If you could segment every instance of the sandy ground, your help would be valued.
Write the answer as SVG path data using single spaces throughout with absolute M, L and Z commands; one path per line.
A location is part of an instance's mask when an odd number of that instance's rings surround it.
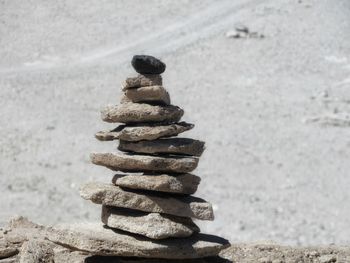
M 350 2 L 346 0 L 216 1 L 183 0 L 175 1 L 109 0 L 40 1 L 0 0 L 0 91 L 1 107 L 0 130 L 0 226 L 16 213 L 27 216 L 34 221 L 45 224 L 65 222 L 98 220 L 100 208 L 80 198 L 78 193 L 79 185 L 92 180 L 109 181 L 114 172 L 90 164 L 88 156 L 91 151 L 115 150 L 116 144 L 98 142 L 92 136 L 97 130 L 115 127 L 101 122 L 98 109 L 110 103 L 119 103 L 120 84 L 125 78 L 134 74 L 129 62 L 133 54 L 147 53 L 160 57 L 168 65 L 163 80 L 171 94 L 173 103 L 184 108 L 186 113 L 183 119 L 196 124 L 196 128 L 185 135 L 207 141 L 207 148 L 196 173 L 204 179 L 197 194 L 213 203 L 216 215 L 215 222 L 200 222 L 203 231 L 221 235 L 235 242 L 266 240 L 295 245 L 346 244 L 350 242 L 349 140 L 350 116 Z M 243 23 L 252 30 L 264 34 L 266 38 L 232 39 L 224 36 L 237 23 Z

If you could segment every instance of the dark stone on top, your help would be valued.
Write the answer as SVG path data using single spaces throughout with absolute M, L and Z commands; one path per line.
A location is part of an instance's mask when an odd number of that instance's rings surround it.
M 158 59 L 152 56 L 144 55 L 134 55 L 132 59 L 131 63 L 133 67 L 136 71 L 137 72 L 141 74 L 160 74 L 164 72 L 166 68 L 166 67 L 165 63 L 164 63 Z

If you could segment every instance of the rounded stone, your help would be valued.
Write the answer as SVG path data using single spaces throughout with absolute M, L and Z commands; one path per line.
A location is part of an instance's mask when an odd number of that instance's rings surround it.
M 137 72 L 141 74 L 160 74 L 164 72 L 166 68 L 166 66 L 163 62 L 156 58 L 152 56 L 144 55 L 134 55 L 132 59 L 131 63 L 133 67 L 136 71 Z

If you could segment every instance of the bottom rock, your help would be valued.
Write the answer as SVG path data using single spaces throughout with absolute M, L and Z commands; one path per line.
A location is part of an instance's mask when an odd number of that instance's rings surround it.
M 213 257 L 197 259 L 190 259 L 184 260 L 185 259 L 178 260 L 160 259 L 156 259 L 134 258 L 127 258 L 115 257 L 97 256 L 94 256 L 86 258 L 85 259 L 84 263 L 140 263 L 193 263 L 221 263 L 232 262 L 219 257 Z
M 103 223 L 110 227 L 133 233 L 142 235 L 154 239 L 165 239 L 171 237 L 186 237 L 191 236 L 195 232 L 199 232 L 198 226 L 194 224 L 190 218 L 179 217 L 154 213 L 147 213 L 128 209 L 103 206 L 101 219 Z
M 81 224 L 59 225 L 48 230 L 48 239 L 58 244 L 79 250 L 89 252 L 94 255 L 107 256 L 141 257 L 150 258 L 177 259 L 190 259 L 217 256 L 220 251 L 229 245 L 228 241 L 222 238 L 216 236 L 201 234 L 196 234 L 188 238 L 178 238 L 156 241 L 141 237 L 137 235 L 127 234 L 124 232 L 107 228 L 99 223 L 87 223 Z

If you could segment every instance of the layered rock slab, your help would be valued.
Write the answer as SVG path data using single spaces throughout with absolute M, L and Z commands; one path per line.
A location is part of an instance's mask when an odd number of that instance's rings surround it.
M 121 125 L 113 130 L 109 131 L 101 131 L 95 134 L 96 138 L 102 141 L 107 141 L 121 139 L 119 140 L 130 141 L 155 140 L 159 138 L 175 136 L 181 133 L 192 129 L 195 125 L 184 122 L 179 122 L 181 123 L 177 123 L 166 125 L 155 124 L 155 125 L 146 124 L 134 126 L 129 126 Z
M 93 182 L 84 185 L 80 190 L 80 194 L 84 199 L 89 200 L 97 204 L 102 204 L 107 206 L 120 207 L 138 210 L 146 212 L 163 213 L 183 217 L 189 217 L 204 220 L 214 220 L 213 210 L 211 204 L 202 199 L 190 196 L 181 196 L 177 197 L 166 195 L 159 195 L 152 193 L 146 193 L 148 194 L 126 191 L 119 187 L 111 184 Z
M 93 164 L 101 165 L 113 170 L 117 171 L 128 172 L 139 172 L 139 171 L 179 173 L 187 173 L 193 171 L 197 167 L 198 163 L 198 158 L 190 157 L 160 157 L 156 156 L 136 155 L 124 155 L 116 153 L 93 153 L 89 155 Z
M 162 86 L 162 79 L 161 75 L 157 74 L 141 74 L 135 77 L 130 77 L 125 80 L 123 84 L 122 82 L 122 90 L 125 91 L 128 89 L 136 88 L 140 87 L 151 86 Z
M 224 248 L 228 245 L 227 240 L 215 236 L 200 234 L 196 234 L 188 238 L 169 239 L 156 241 L 143 237 L 131 235 L 127 235 L 120 231 L 107 228 L 98 223 L 79 223 L 81 224 L 59 225 L 48 230 L 48 239 L 56 243 L 80 250 L 89 252 L 95 255 L 135 257 L 174 259 L 185 259 L 215 256 Z
M 127 188 L 134 189 L 154 191 L 182 194 L 192 194 L 196 192 L 199 184 L 201 180 L 198 176 L 191 174 L 175 174 L 171 175 L 165 174 L 116 174 L 112 181 L 115 185 Z
M 125 94 L 126 98 L 132 102 L 136 103 L 143 102 L 147 103 L 147 102 L 165 105 L 169 105 L 170 103 L 170 98 L 169 94 L 165 89 L 164 87 L 160 86 L 145 86 L 147 87 L 142 87 L 131 89 L 127 89 L 124 94 Z M 124 99 L 123 103 L 124 102 L 128 102 Z
M 205 143 L 202 141 L 186 138 L 168 138 L 166 139 L 159 139 L 151 141 L 146 141 L 132 142 L 120 140 L 118 149 L 122 151 L 141 153 L 150 154 L 157 154 L 161 153 L 170 154 L 177 154 L 184 155 L 201 156 L 205 148 L 204 147 Z
M 193 259 L 159 259 L 145 258 L 127 257 L 123 257 L 103 256 L 94 256 L 90 257 L 86 257 L 84 261 L 78 261 L 74 263 L 82 263 L 80 262 L 89 263 L 231 263 L 233 262 L 222 258 L 218 256 L 214 257 L 210 257 Z
M 124 103 L 119 105 L 113 106 L 107 106 L 105 109 L 101 111 L 101 116 L 104 121 L 113 123 L 117 122 L 124 123 L 129 123 L 160 122 L 169 123 L 178 122 L 185 112 L 180 108 L 176 106 L 172 105 L 166 105 L 162 106 L 156 105 L 151 105 L 144 103 Z
M 136 234 L 142 235 L 154 239 L 165 239 L 171 237 L 189 237 L 195 232 L 199 232 L 198 226 L 194 224 L 190 218 L 172 216 L 156 213 L 147 213 L 133 210 L 103 206 L 102 211 L 101 219 L 103 223 L 110 227 Z

